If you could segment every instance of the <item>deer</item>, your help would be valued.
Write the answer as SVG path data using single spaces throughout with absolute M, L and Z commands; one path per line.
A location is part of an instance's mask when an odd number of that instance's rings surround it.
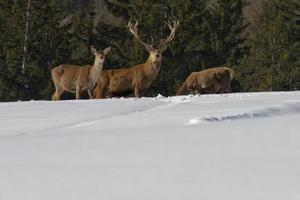
M 138 21 L 133 25 L 130 21 L 127 27 L 128 27 L 129 31 L 140 44 L 143 45 L 146 50 L 149 54 L 147 61 L 143 64 L 139 64 L 130 68 L 118 69 L 104 70 L 98 81 L 96 86 L 93 92 L 94 97 L 97 99 L 112 97 L 119 96 L 117 97 L 123 96 L 134 95 L 134 97 L 138 98 L 142 96 L 146 89 L 148 89 L 156 78 L 161 68 L 162 54 L 167 48 L 171 42 L 175 37 L 176 30 L 179 24 L 179 21 L 174 20 L 172 24 L 169 21 L 165 22 L 170 30 L 170 34 L 166 39 L 162 39 L 160 43 L 157 47 L 154 47 L 153 44 L 148 44 L 142 40 L 138 32 Z
M 208 69 L 198 72 L 192 72 L 185 81 L 178 91 L 176 95 L 201 94 L 210 94 L 223 93 L 227 93 L 231 92 L 231 88 L 230 84 L 234 77 L 234 70 L 231 69 L 227 67 L 217 67 Z
M 112 47 L 107 47 L 102 51 L 98 51 L 92 46 L 90 49 L 93 54 L 94 54 L 95 58 L 93 65 L 79 66 L 77 65 L 63 64 L 56 67 L 51 70 L 52 79 L 55 87 L 55 91 L 52 97 L 52 101 L 56 101 L 60 100 L 60 97 L 65 90 L 72 93 L 76 93 L 76 100 L 80 99 L 80 95 L 82 91 L 87 91 L 90 99 L 93 99 L 92 91 L 101 74 L 106 55 L 108 54 Z

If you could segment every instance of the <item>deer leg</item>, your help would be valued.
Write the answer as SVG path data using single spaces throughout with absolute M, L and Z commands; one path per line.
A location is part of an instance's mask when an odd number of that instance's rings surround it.
M 60 100 L 60 97 L 64 91 L 63 89 L 60 89 L 58 93 L 58 97 L 57 95 L 58 100 Z
M 77 85 L 76 88 L 76 98 L 77 100 L 80 99 L 80 95 L 81 89 L 79 85 Z
M 64 92 L 61 88 L 57 87 L 56 86 L 56 90 L 52 96 L 52 101 L 56 101 L 60 100 L 60 97 L 63 92 Z
M 57 92 L 55 91 L 52 96 L 52 101 L 57 101 L 58 100 L 57 97 Z
M 52 96 L 52 101 L 57 101 L 58 100 L 57 97 L 57 91 L 55 91 Z
M 87 91 L 90 99 L 93 99 L 92 91 L 93 90 L 89 89 Z
M 92 92 L 93 98 L 98 99 L 99 97 L 99 91 L 97 87 L 94 87 L 96 88 L 92 91 L 93 93 Z
M 104 98 L 104 94 L 105 88 L 101 83 L 100 85 L 98 85 L 94 91 L 94 93 L 96 93 L 95 96 L 96 99 L 103 99 Z M 96 89 L 96 92 L 95 91 Z
M 138 86 L 135 86 L 134 93 L 136 98 L 140 98 L 140 94 L 141 96 L 140 91 L 140 90 Z

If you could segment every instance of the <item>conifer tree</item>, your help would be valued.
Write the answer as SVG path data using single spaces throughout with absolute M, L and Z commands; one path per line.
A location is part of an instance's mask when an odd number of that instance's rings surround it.
M 246 91 L 286 90 L 292 90 L 299 87 L 299 23 L 297 15 L 299 15 L 299 5 L 298 1 L 288 0 L 281 1 L 277 0 L 273 0 L 265 3 L 262 14 L 259 17 L 254 30 L 254 37 L 249 42 L 251 49 L 249 56 L 246 57 L 242 64 L 240 80 L 241 80 L 242 89 Z
M 25 61 L 26 65 L 25 69 L 22 73 L 23 50 L 24 38 L 26 24 L 25 20 L 27 0 L 14 1 L 13 5 L 0 4 L 2 11 L 6 9 L 4 21 L 6 25 L 3 38 L 9 38 L 3 41 L 3 47 L 0 78 L 0 98 L 7 101 L 12 100 L 49 99 L 53 89 L 50 73 L 51 68 L 63 63 L 84 64 L 90 63 L 91 57 L 89 50 L 91 43 L 93 24 L 93 9 L 92 1 L 84 1 L 77 3 L 75 1 L 63 0 L 49 0 L 45 1 L 31 0 L 30 13 L 30 17 L 28 27 L 27 53 Z
M 213 65 L 218 65 L 227 64 L 230 66 L 239 64 L 240 60 L 246 52 L 247 48 L 245 45 L 245 41 L 248 36 L 245 31 L 248 26 L 248 24 L 243 14 L 244 9 L 248 4 L 246 0 L 218 0 L 210 7 L 210 15 L 208 23 L 209 27 L 211 47 L 209 54 Z
M 25 15 L 26 1 L 15 1 L 13 2 L 1 1 L 0 6 L 2 20 L 1 27 L 2 30 L 1 35 L 1 43 L 2 47 L 1 51 L 0 88 L 0 98 L 5 101 L 13 99 L 23 98 L 27 90 L 27 86 L 23 82 L 20 75 L 22 72 L 22 64 L 23 50 L 24 38 L 25 20 Z

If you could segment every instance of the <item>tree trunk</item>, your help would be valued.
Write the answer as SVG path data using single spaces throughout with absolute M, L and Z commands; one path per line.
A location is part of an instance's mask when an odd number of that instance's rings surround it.
M 22 70 L 24 73 L 25 67 L 26 58 L 27 50 L 27 43 L 28 37 L 29 21 L 30 10 L 31 4 L 31 0 L 28 0 L 27 6 L 26 17 L 26 23 L 25 21 L 26 25 L 25 30 L 24 42 L 23 55 Z

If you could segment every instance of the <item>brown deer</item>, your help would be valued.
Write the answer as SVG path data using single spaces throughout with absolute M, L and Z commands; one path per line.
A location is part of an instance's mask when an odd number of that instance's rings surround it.
M 73 65 L 63 64 L 52 69 L 51 72 L 52 77 L 56 91 L 54 93 L 51 100 L 60 100 L 60 97 L 63 92 L 66 91 L 73 93 L 76 93 L 76 99 L 80 99 L 80 93 L 83 91 L 87 91 L 90 98 L 93 98 L 92 91 L 95 85 L 101 74 L 105 57 L 111 49 L 111 47 L 107 47 L 105 50 L 97 52 L 95 48 L 91 46 L 91 50 L 95 57 L 94 65 L 81 66 Z
M 97 85 L 93 91 L 94 98 L 101 98 L 117 96 L 127 96 L 132 94 L 136 97 L 141 97 L 144 91 L 149 88 L 152 83 L 157 76 L 160 70 L 162 57 L 162 53 L 166 50 L 171 41 L 175 38 L 175 33 L 179 23 L 178 21 L 174 21 L 173 24 L 166 22 L 167 25 L 171 32 L 169 36 L 166 39 L 162 40 L 158 47 L 153 47 L 153 44 L 150 45 L 141 40 L 137 30 L 138 22 L 136 22 L 134 26 L 130 21 L 128 25 L 129 30 L 133 35 L 138 42 L 143 45 L 150 55 L 145 63 L 137 65 L 133 67 L 124 69 L 119 69 L 105 70 L 98 81 Z
M 232 69 L 225 67 L 215 67 L 198 72 L 194 72 L 190 74 L 178 91 L 176 95 L 198 94 L 206 94 L 223 93 L 227 93 L 231 92 L 231 88 L 230 84 L 234 77 L 234 72 Z

